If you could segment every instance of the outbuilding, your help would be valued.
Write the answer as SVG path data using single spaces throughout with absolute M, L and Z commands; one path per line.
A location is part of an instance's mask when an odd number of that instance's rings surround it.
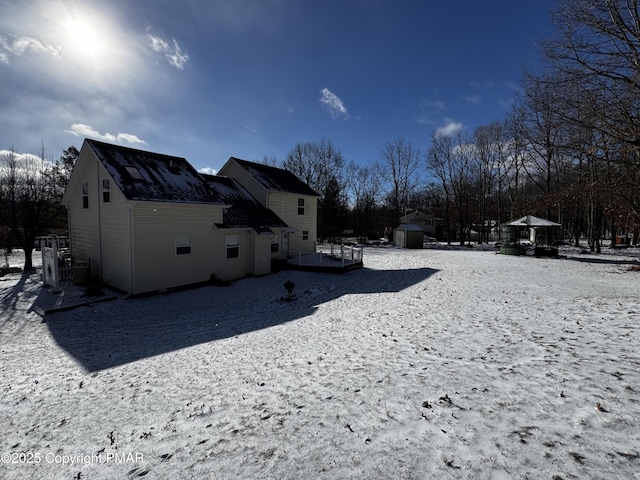
M 520 243 L 522 238 L 528 239 L 531 244 L 535 245 L 534 255 L 539 256 L 558 256 L 558 250 L 554 243 L 562 236 L 562 225 L 558 223 L 530 215 L 528 215 L 511 222 L 501 225 L 501 235 L 503 243 L 500 249 L 500 253 L 505 254 L 513 254 L 518 255 L 522 251 Z
M 394 229 L 394 245 L 403 248 L 422 248 L 423 244 L 424 230 L 420 225 L 414 224 L 401 224 Z

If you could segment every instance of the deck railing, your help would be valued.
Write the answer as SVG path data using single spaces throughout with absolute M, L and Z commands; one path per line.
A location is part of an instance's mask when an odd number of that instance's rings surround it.
M 347 246 L 339 244 L 330 244 L 328 250 L 325 245 L 319 252 L 304 252 L 300 251 L 298 255 L 298 265 L 311 266 L 335 265 L 338 261 L 342 266 L 360 263 L 363 261 L 363 248 Z

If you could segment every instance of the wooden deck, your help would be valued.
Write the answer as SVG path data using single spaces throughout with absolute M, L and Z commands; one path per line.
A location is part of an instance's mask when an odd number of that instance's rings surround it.
M 299 270 L 335 273 L 342 273 L 363 267 L 362 255 L 352 260 L 351 258 L 344 258 L 319 251 L 315 253 L 302 253 L 287 260 L 287 268 Z

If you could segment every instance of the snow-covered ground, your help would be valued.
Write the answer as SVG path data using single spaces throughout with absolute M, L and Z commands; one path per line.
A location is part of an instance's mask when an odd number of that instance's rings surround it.
M 0 278 L 0 478 L 219 478 L 304 478 L 629 479 L 640 478 L 640 276 L 637 250 L 583 256 L 568 248 L 559 259 L 506 256 L 480 250 L 365 248 L 365 268 L 340 275 L 303 272 L 286 272 L 238 281 L 227 287 L 207 287 L 137 299 L 124 298 L 43 316 L 42 311 L 65 298 L 40 285 L 38 275 L 11 274 Z M 293 280 L 298 300 L 283 301 L 285 280 Z

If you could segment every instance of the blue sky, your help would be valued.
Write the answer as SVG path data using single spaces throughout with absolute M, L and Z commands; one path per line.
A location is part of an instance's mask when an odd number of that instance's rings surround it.
M 0 0 L 0 151 L 14 147 L 18 153 L 38 153 L 43 141 L 48 155 L 58 158 L 69 145 L 81 146 L 84 136 L 157 152 L 185 157 L 199 170 L 218 170 L 230 156 L 259 161 L 266 157 L 284 158 L 297 142 L 331 140 L 347 159 L 363 165 L 379 160 L 384 143 L 403 137 L 426 154 L 433 130 L 468 130 L 505 118 L 524 67 L 535 68 L 539 60 L 538 42 L 553 33 L 550 16 L 555 0 L 461 0 L 453 2 L 370 0 L 122 0 L 104 1 L 46 0 Z

